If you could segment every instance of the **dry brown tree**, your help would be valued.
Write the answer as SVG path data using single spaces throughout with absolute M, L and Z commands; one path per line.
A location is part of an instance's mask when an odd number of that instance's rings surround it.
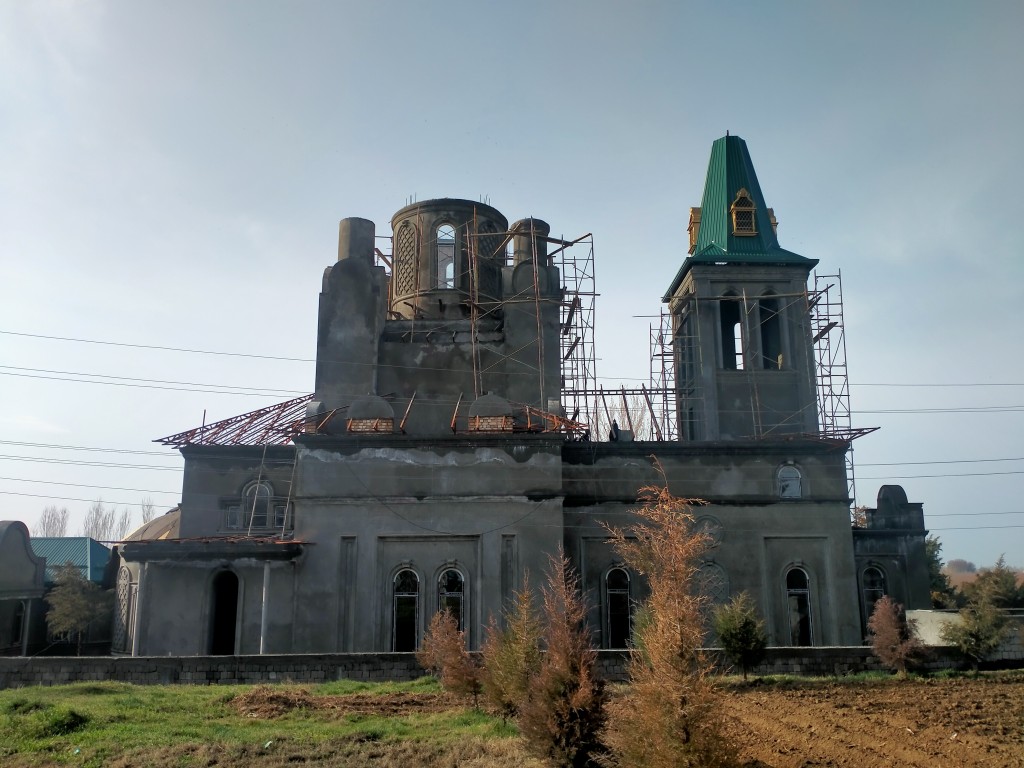
M 545 648 L 538 672 L 531 677 L 526 700 L 520 705 L 518 724 L 530 750 L 554 766 L 569 768 L 581 768 L 594 764 L 594 758 L 601 750 L 599 736 L 605 724 L 605 696 L 603 683 L 595 677 L 596 654 L 585 621 L 587 607 L 580 590 L 579 579 L 560 546 L 558 553 L 550 557 L 547 583 L 543 590 L 542 635 Z
M 527 699 L 530 681 L 539 670 L 541 659 L 540 644 L 542 627 L 539 617 L 534 609 L 528 574 L 525 574 L 522 590 L 515 591 L 513 605 L 504 613 L 504 629 L 500 626 L 496 618 L 492 616 L 487 628 L 481 651 L 482 660 L 481 683 L 485 699 L 506 719 L 517 717 L 521 704 Z
M 887 595 L 876 601 L 868 623 L 872 651 L 886 666 L 896 671 L 899 677 L 905 677 L 908 664 L 924 653 L 925 647 L 916 634 L 916 622 L 907 619 L 902 605 L 894 601 Z
M 711 539 L 695 528 L 692 507 L 695 502 L 673 496 L 666 487 L 641 488 L 641 505 L 633 511 L 639 520 L 627 529 L 609 528 L 614 545 L 629 567 L 646 576 L 651 594 L 643 606 L 645 620 L 637 625 L 629 664 L 630 684 L 623 694 L 609 704 L 608 725 L 602 739 L 611 752 L 605 764 L 627 768 L 664 768 L 686 766 L 713 768 L 736 765 L 735 750 L 722 734 L 719 702 L 710 664 L 700 650 L 703 644 L 705 598 L 699 592 L 696 575 Z
M 421 648 L 416 655 L 417 661 L 427 670 L 436 676 L 445 690 L 460 695 L 472 696 L 475 708 L 480 690 L 480 671 L 473 659 L 466 650 L 464 632 L 459 630 L 457 620 L 450 610 L 439 610 L 433 617 L 424 636 Z

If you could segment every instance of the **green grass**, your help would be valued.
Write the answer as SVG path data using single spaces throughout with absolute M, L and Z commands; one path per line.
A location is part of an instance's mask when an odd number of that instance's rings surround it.
M 38 687 L 0 691 L 0 765 L 66 764 L 80 766 L 117 764 L 206 765 L 210 756 L 180 750 L 185 745 L 200 745 L 204 751 L 214 747 L 239 756 L 236 761 L 218 760 L 217 765 L 245 764 L 283 744 L 314 759 L 327 743 L 371 744 L 405 742 L 440 745 L 469 740 L 484 741 L 515 738 L 515 727 L 468 707 L 439 712 L 428 711 L 397 717 L 351 714 L 325 709 L 294 709 L 272 719 L 246 717 L 231 705 L 232 699 L 252 686 L 138 686 L 122 683 L 85 683 L 51 687 Z M 362 693 L 438 692 L 437 683 L 430 678 L 409 683 L 372 684 L 342 681 L 313 686 L 274 686 L 281 689 L 302 688 L 314 696 Z M 156 754 L 174 757 L 166 760 L 149 759 Z

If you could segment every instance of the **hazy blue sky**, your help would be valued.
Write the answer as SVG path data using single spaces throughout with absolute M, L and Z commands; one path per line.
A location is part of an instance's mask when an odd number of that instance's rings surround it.
M 648 319 L 686 253 L 687 207 L 699 204 L 711 142 L 729 131 L 746 139 L 784 247 L 821 261 L 819 271 L 843 274 L 854 424 L 883 428 L 856 443 L 859 501 L 870 505 L 883 482 L 901 482 L 944 544 L 944 555 L 989 564 L 1000 554 L 1024 567 L 1024 371 L 1021 316 L 1024 136 L 1024 6 L 1019 2 L 733 3 L 639 2 L 52 2 L 0 2 L 0 518 L 32 522 L 49 502 L 70 507 L 76 533 L 90 500 L 136 504 L 146 495 L 168 509 L 180 494 L 180 457 L 150 440 L 197 425 L 309 392 L 313 385 L 317 299 L 322 271 L 335 257 L 338 219 L 368 217 L 387 235 L 389 217 L 411 197 L 486 197 L 511 220 L 538 215 L 566 238 L 593 232 L 597 261 L 599 374 L 604 385 L 647 376 Z M 46 339 L 41 336 L 265 355 L 262 359 Z

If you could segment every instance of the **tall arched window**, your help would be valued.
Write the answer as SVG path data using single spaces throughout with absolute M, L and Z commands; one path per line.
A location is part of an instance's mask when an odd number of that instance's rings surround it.
M 631 637 L 631 615 L 630 582 L 629 574 L 625 569 L 616 567 L 609 570 L 605 578 L 606 596 L 606 612 L 605 621 L 607 629 L 606 648 L 625 648 L 629 646 Z
M 761 342 L 761 368 L 775 370 L 781 370 L 784 364 L 783 357 L 781 325 L 781 311 L 778 299 L 769 294 L 759 299 L 759 318 Z
M 438 227 L 436 234 L 437 259 L 436 268 L 436 278 L 435 287 L 441 289 L 450 289 L 455 287 L 455 230 L 453 226 L 445 224 Z
M 243 492 L 243 501 L 242 505 L 243 521 L 242 527 L 258 529 L 270 526 L 273 521 L 270 516 L 271 500 L 273 493 L 270 484 L 266 482 L 255 482 L 248 485 Z
M 870 566 L 864 570 L 862 579 L 863 589 L 863 596 L 865 612 L 865 621 L 871 618 L 876 603 L 887 594 L 887 587 L 884 573 L 878 567 Z
M 740 298 L 734 294 L 730 293 L 724 295 L 719 301 L 720 326 L 722 349 L 722 368 L 732 370 L 743 370 L 744 364 L 743 308 Z
M 402 569 L 395 575 L 393 583 L 393 632 L 392 649 L 397 652 L 410 652 L 416 650 L 418 635 L 417 631 L 419 608 L 419 579 L 416 573 L 410 569 Z
M 450 568 L 441 573 L 438 583 L 438 611 L 448 610 L 454 616 L 457 622 L 459 631 L 464 631 L 464 580 L 462 575 L 458 570 Z
M 794 646 L 809 646 L 813 644 L 811 609 L 810 602 L 810 587 L 808 574 L 802 568 L 794 567 L 787 572 L 786 579 L 787 600 L 790 631 L 790 644 Z

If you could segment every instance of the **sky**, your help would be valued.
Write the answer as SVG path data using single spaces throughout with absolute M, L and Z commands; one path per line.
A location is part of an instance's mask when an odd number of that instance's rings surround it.
M 599 384 L 635 386 L 648 375 L 648 323 L 687 252 L 688 207 L 699 205 L 712 141 L 728 132 L 745 138 L 783 247 L 820 261 L 819 274 L 841 274 L 854 426 L 882 428 L 856 441 L 857 503 L 873 506 L 879 485 L 896 482 L 925 507 L 926 526 L 942 540 L 944 558 L 1024 566 L 1024 347 L 1022 343 L 1024 66 L 1024 5 L 1018 2 L 609 2 L 349 2 L 13 0 L 0 5 L 0 518 L 34 523 L 46 505 L 67 506 L 75 534 L 90 504 L 173 507 L 180 493 L 182 459 L 153 439 L 308 393 L 313 389 L 318 294 L 323 270 L 337 257 L 337 221 L 350 215 L 371 219 L 387 237 L 391 214 L 415 198 L 459 197 L 490 202 L 512 220 L 536 215 L 567 239 L 593 233 L 598 297 L 595 318 Z

